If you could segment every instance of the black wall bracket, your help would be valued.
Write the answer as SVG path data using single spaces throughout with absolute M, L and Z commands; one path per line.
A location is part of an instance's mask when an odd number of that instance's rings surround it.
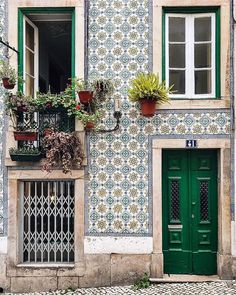
M 19 54 L 19 50 L 18 52 L 14 47 L 10 46 L 8 42 L 4 42 L 2 39 L 2 37 L 0 37 L 0 43 L 1 43 L 9 49 L 13 50 L 15 53 Z

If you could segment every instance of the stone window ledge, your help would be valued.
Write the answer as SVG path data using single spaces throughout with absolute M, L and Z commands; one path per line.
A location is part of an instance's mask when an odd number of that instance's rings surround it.
M 16 265 L 17 268 L 74 268 L 75 266 L 75 264 L 73 263 L 21 263 Z

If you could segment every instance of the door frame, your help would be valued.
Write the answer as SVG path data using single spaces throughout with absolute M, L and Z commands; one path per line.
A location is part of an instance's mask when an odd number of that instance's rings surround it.
M 220 278 L 225 279 L 231 277 L 231 228 L 230 205 L 230 140 L 225 138 L 213 138 L 209 139 L 198 139 L 198 149 L 217 149 L 218 169 L 218 236 L 217 267 L 217 273 Z M 159 139 L 153 139 L 152 144 L 152 163 L 153 167 L 152 183 L 153 205 L 153 251 L 151 265 L 151 277 L 163 277 L 164 274 L 163 269 L 164 266 L 162 246 L 162 149 L 185 149 L 185 145 L 186 139 Z

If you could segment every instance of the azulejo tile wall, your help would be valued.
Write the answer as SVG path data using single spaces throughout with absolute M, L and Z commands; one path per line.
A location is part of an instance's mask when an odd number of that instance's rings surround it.
M 122 113 L 121 130 L 114 133 L 103 134 L 95 133 L 89 136 L 89 164 L 88 171 L 89 179 L 86 191 L 86 235 L 135 235 L 147 236 L 152 234 L 151 213 L 151 196 L 149 188 L 151 179 L 150 162 L 151 141 L 152 137 L 176 137 L 180 138 L 217 137 L 228 137 L 230 130 L 230 113 L 224 110 L 215 111 L 203 110 L 197 110 L 188 112 L 184 110 L 172 111 L 160 111 L 151 119 L 147 119 L 141 116 L 137 106 L 130 104 L 127 98 L 127 90 L 129 81 L 139 70 L 143 71 L 151 68 L 151 50 L 152 46 L 150 35 L 151 30 L 152 1 L 142 0 L 91 0 L 89 11 L 89 78 L 101 76 L 113 79 L 117 90 L 115 97 L 119 97 L 122 101 L 121 108 Z M 106 128 L 111 128 L 115 122 L 112 118 L 113 108 L 113 102 L 106 103 L 107 115 L 104 121 Z
M 4 113 L 4 108 L 3 101 L 4 91 L 2 87 L 0 87 L 0 235 L 6 232 L 6 227 L 5 229 L 6 220 L 4 220 L 4 216 L 6 213 L 5 206 L 7 201 L 3 197 L 3 173 L 4 169 L 3 164 L 3 141 Z M 0 0 L 0 37 L 5 38 L 6 34 L 7 21 L 6 14 L 6 10 L 7 12 L 6 6 L 7 4 L 5 0 Z M 0 60 L 4 58 L 5 50 L 4 46 L 0 43 Z

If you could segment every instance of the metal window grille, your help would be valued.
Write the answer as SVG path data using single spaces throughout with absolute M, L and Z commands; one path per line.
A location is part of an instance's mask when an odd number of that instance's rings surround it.
M 171 220 L 174 221 L 179 221 L 180 219 L 180 189 L 179 180 L 172 180 L 171 183 Z
M 208 202 L 209 188 L 209 182 L 207 181 L 201 181 L 200 184 L 200 209 L 201 221 L 208 221 L 209 219 L 209 206 Z
M 74 185 L 74 181 L 25 181 L 22 183 L 23 199 L 22 205 L 23 219 L 23 233 L 22 258 L 23 262 L 32 263 L 51 263 L 70 262 L 74 261 L 74 214 L 75 210 Z

